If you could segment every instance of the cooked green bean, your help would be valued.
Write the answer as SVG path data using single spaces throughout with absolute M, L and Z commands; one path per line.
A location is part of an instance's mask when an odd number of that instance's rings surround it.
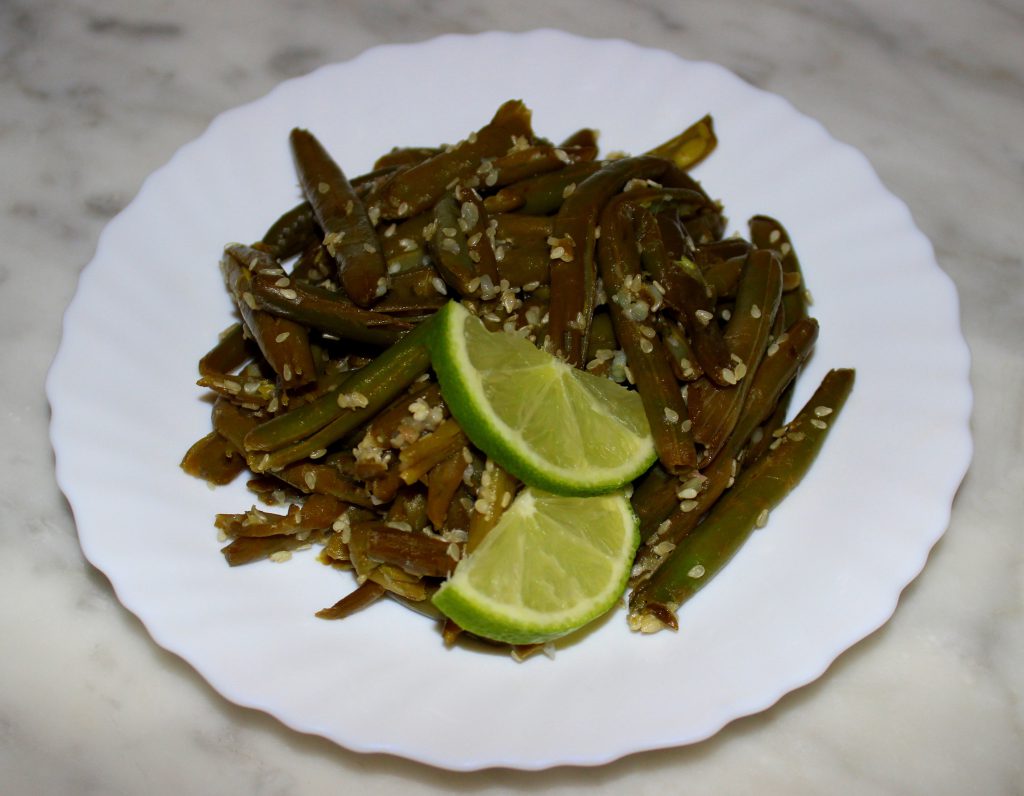
M 677 474 L 696 465 L 697 459 L 693 441 L 689 431 L 688 411 L 671 368 L 668 356 L 653 326 L 647 324 L 648 304 L 639 296 L 642 283 L 640 259 L 632 232 L 636 206 L 628 192 L 609 201 L 600 216 L 602 232 L 598 248 L 601 277 L 610 296 L 609 307 L 616 337 L 626 354 L 629 369 L 640 395 L 661 464 L 671 473 Z
M 597 222 L 605 205 L 631 179 L 657 178 L 666 169 L 666 161 L 649 157 L 635 157 L 609 162 L 578 185 L 572 184 L 566 189 L 568 193 L 556 216 L 551 244 L 551 304 L 548 334 L 554 351 L 575 367 L 584 367 L 587 338 L 595 305 L 597 269 L 594 258 Z
M 336 261 L 340 279 L 347 295 L 358 305 L 366 307 L 386 291 L 386 265 L 371 221 L 362 201 L 342 171 L 314 136 L 308 131 L 296 128 L 292 130 L 290 138 L 296 166 L 302 188 L 325 234 L 324 243 Z
M 433 206 L 454 182 L 462 182 L 474 176 L 484 159 L 497 157 L 507 153 L 514 141 L 521 140 L 528 145 L 532 135 L 529 110 L 519 101 L 510 101 L 503 104 L 489 123 L 468 138 L 398 173 L 370 198 L 370 202 L 379 208 L 382 219 L 402 219 L 415 215 Z
M 630 597 L 629 620 L 632 627 L 648 633 L 664 627 L 677 628 L 676 610 L 723 568 L 756 528 L 765 527 L 770 512 L 801 480 L 815 459 L 853 387 L 854 370 L 832 370 L 808 402 L 773 444 L 774 448 L 739 477 L 733 487 L 724 494 L 698 528 L 676 547 L 657 571 L 633 591 Z

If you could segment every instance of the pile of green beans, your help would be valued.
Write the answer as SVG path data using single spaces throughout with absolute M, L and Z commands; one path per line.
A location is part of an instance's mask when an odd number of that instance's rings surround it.
M 785 423 L 794 381 L 818 338 L 799 261 L 784 226 L 765 215 L 751 219 L 749 239 L 726 237 L 723 209 L 688 172 L 717 147 L 712 119 L 705 116 L 674 138 L 638 156 L 599 156 L 596 131 L 585 127 L 557 144 L 534 133 L 530 112 L 521 101 L 509 101 L 481 128 L 454 145 L 397 148 L 379 157 L 372 170 L 351 180 L 311 132 L 295 128 L 289 139 L 303 197 L 255 243 L 226 245 L 220 266 L 239 318 L 199 362 L 199 385 L 213 392 L 212 431 L 191 446 L 181 466 L 213 484 L 226 484 L 244 472 L 262 507 L 216 517 L 228 564 L 287 559 L 292 551 L 319 544 L 324 564 L 355 571 L 358 586 L 316 615 L 340 619 L 386 595 L 433 616 L 430 595 L 496 523 L 521 485 L 468 441 L 445 405 L 433 376 L 426 342 L 436 310 L 455 297 L 493 329 L 522 336 L 577 366 L 639 391 L 658 453 L 658 462 L 634 484 L 632 499 L 643 540 L 635 562 L 629 601 L 629 625 L 644 632 L 677 626 L 677 608 L 720 569 L 810 466 L 852 387 L 853 371 L 832 370 L 807 406 Z M 445 621 L 443 633 L 449 643 L 461 631 Z

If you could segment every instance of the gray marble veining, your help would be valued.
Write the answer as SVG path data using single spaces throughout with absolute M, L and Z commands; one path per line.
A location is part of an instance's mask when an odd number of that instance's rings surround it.
M 501 5 L 452 0 L 397 2 L 257 1 L 6 0 L 0 6 L 0 253 L 0 366 L 4 387 L 0 553 L 5 564 L 0 593 L 0 791 L 13 794 L 224 793 L 275 794 L 356 791 L 409 794 L 466 791 L 797 793 L 1024 794 L 1024 551 L 1020 531 L 1024 489 L 1024 235 L 1020 221 L 1024 195 L 1024 6 L 1012 0 L 774 2 L 619 0 L 557 5 L 536 0 Z M 620 37 L 692 58 L 716 60 L 760 87 L 779 93 L 867 155 L 888 187 L 905 200 L 960 293 L 963 326 L 973 357 L 975 460 L 954 504 L 952 522 L 921 577 L 906 590 L 892 622 L 844 655 L 821 679 L 697 746 L 637 755 L 601 768 L 530 773 L 499 771 L 457 776 L 383 756 L 361 756 L 292 732 L 268 717 L 228 704 L 183 662 L 158 648 L 81 554 L 70 512 L 53 479 L 43 381 L 60 336 L 60 319 L 104 224 L 131 200 L 142 180 L 225 109 L 263 95 L 276 83 L 383 42 L 417 41 L 442 33 L 556 27 L 586 36 Z

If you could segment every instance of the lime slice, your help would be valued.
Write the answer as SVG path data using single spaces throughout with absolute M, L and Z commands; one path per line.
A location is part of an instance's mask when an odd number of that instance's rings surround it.
M 478 548 L 458 564 L 453 574 L 432 597 L 434 605 L 463 629 L 482 637 L 513 644 L 544 643 L 579 628 L 608 611 L 623 594 L 639 539 L 636 519 L 622 491 L 600 496 L 582 497 L 557 496 L 529 488 L 522 490 Z
M 488 332 L 480 320 L 454 301 L 441 310 L 431 343 L 432 362 L 446 403 L 472 443 L 525 483 L 557 494 L 572 495 L 602 494 L 634 480 L 652 464 L 657 455 L 639 395 L 607 379 L 574 368 L 522 338 L 503 332 Z

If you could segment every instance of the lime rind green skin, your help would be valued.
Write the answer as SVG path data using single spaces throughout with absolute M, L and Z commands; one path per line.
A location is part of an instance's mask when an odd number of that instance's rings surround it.
M 528 488 L 523 491 L 477 550 L 458 564 L 454 573 L 431 598 L 434 605 L 464 630 L 482 638 L 512 644 L 544 643 L 564 636 L 587 625 L 613 608 L 625 590 L 632 564 L 640 540 L 638 522 L 628 499 L 620 492 L 598 497 L 569 497 L 552 495 Z M 587 565 L 588 561 L 599 568 L 600 592 L 580 595 L 576 578 Z M 568 534 L 548 514 L 545 523 L 531 523 L 532 507 L 539 503 L 556 506 L 556 515 L 567 520 Z M 594 514 L 601 527 L 585 518 L 588 513 Z M 554 610 L 546 603 L 565 606 Z
M 633 446 L 616 465 L 596 468 L 580 463 L 565 465 L 536 454 L 519 432 L 501 419 L 483 397 L 484 389 L 476 369 L 470 364 L 463 327 L 467 320 L 479 322 L 457 302 L 450 302 L 439 312 L 438 323 L 429 342 L 433 367 L 450 410 L 473 444 L 524 483 L 559 495 L 595 495 L 607 493 L 632 481 L 648 469 L 657 457 L 654 443 L 642 414 L 636 418 L 636 428 L 629 432 L 623 431 L 624 425 L 611 416 L 583 412 L 583 417 L 590 425 L 588 438 L 591 444 L 598 444 L 603 434 L 616 430 Z M 576 370 L 577 392 L 588 396 L 590 405 L 601 402 L 600 392 L 625 389 L 609 381 Z

